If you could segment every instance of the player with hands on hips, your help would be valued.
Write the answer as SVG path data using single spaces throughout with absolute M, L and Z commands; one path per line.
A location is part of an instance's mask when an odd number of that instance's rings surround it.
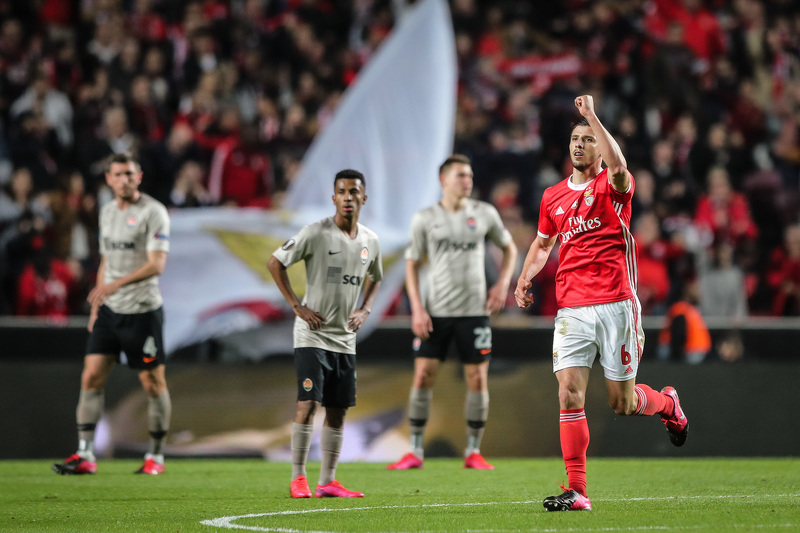
M 383 277 L 382 262 L 378 238 L 375 233 L 358 222 L 361 208 L 367 199 L 365 176 L 356 170 L 343 170 L 335 175 L 333 202 L 336 208 L 335 215 L 304 227 L 272 255 L 267 266 L 276 284 L 296 315 L 294 327 L 294 352 L 298 394 L 291 439 L 292 465 L 291 498 L 308 498 L 312 496 L 307 479 L 306 464 L 311 442 L 314 415 L 321 404 L 325 410 L 325 419 L 320 437 L 321 469 L 315 497 L 364 497 L 363 493 L 347 489 L 334 478 L 343 441 L 343 429 L 346 412 L 356 402 L 356 334 L 369 315 Z M 302 301 L 297 297 L 285 269 L 304 260 L 306 273 L 306 295 Z M 363 291 L 362 306 L 356 306 Z

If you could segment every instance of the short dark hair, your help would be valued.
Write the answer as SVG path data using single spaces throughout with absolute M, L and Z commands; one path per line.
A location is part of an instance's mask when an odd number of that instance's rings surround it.
M 334 182 L 334 186 L 339 179 L 357 179 L 361 181 L 365 189 L 366 187 L 366 183 L 364 175 L 360 172 L 356 170 L 350 169 L 346 169 L 338 172 L 335 176 Z
M 580 119 L 575 121 L 571 123 L 570 128 L 570 135 L 571 135 L 575 128 L 580 126 L 584 126 L 591 127 L 591 125 L 590 125 L 585 117 L 581 117 Z
M 470 158 L 462 154 L 453 154 L 446 159 L 439 167 L 439 175 L 443 174 L 447 169 L 447 168 L 453 164 L 462 164 L 471 165 Z
M 134 163 L 139 168 L 141 168 L 139 163 L 136 157 L 130 152 L 121 152 L 112 155 L 108 158 L 106 166 L 106 172 L 110 172 L 111 166 L 114 163 L 119 163 L 123 164 Z

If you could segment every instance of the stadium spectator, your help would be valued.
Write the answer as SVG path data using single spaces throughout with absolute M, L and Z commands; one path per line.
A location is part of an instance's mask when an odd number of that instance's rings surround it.
M 681 298 L 668 308 L 658 339 L 658 359 L 693 364 L 698 364 L 704 361 L 712 347 L 711 336 L 702 314 L 696 306 L 698 298 L 698 285 L 697 280 L 686 280 L 684 284 Z
M 204 179 L 203 167 L 199 163 L 190 160 L 183 164 L 177 174 L 174 186 L 170 194 L 170 205 L 176 207 L 199 207 L 212 205 L 212 199 L 210 194 L 203 185 Z
M 76 260 L 86 268 L 92 268 L 91 264 L 99 259 L 97 253 L 97 203 L 94 195 L 86 192 L 82 175 L 77 171 L 73 171 L 65 179 L 62 187 L 50 194 L 50 202 L 54 220 L 52 240 L 52 247 L 55 257 L 62 259 L 69 258 Z
M 699 306 L 704 316 L 709 317 L 729 317 L 740 323 L 748 315 L 747 298 L 745 291 L 745 276 L 741 268 L 734 263 L 734 248 L 731 242 L 719 241 L 712 246 L 710 253 L 704 252 L 699 253 Z
M 59 162 L 63 154 L 55 133 L 39 110 L 22 112 L 17 118 L 10 139 L 10 148 L 12 159 L 16 168 L 24 168 L 31 175 L 33 191 L 49 191 L 56 187 Z
M 105 166 L 109 156 L 120 153 L 139 153 L 141 148 L 141 140 L 129 130 L 127 113 L 123 107 L 115 106 L 106 109 L 103 113 L 103 127 L 99 134 L 86 142 L 82 156 L 84 175 L 89 176 L 90 188 L 104 187 L 103 175 Z
M 784 236 L 784 245 L 773 251 L 767 275 L 767 280 L 774 293 L 772 304 L 772 315 L 777 316 L 800 316 L 800 225 L 795 224 L 786 228 Z
M 17 118 L 25 112 L 40 114 L 46 123 L 48 128 L 54 131 L 61 150 L 65 151 L 71 148 L 73 144 L 73 133 L 72 126 L 73 108 L 65 94 L 52 87 L 47 76 L 44 72 L 38 72 L 30 87 L 11 105 L 10 112 L 12 118 Z
M 634 236 L 639 254 L 637 263 L 639 271 L 637 291 L 643 314 L 663 314 L 670 286 L 670 282 L 667 262 L 668 246 L 661 237 L 661 233 L 658 219 L 654 213 L 643 213 L 634 225 Z
M 125 38 L 119 55 L 112 60 L 107 69 L 108 74 L 112 91 L 116 91 L 121 94 L 114 99 L 117 101 L 122 100 L 129 91 L 134 78 L 137 76 L 140 70 L 141 54 L 141 45 L 139 40 L 133 37 Z
M 0 107 L 5 113 L 11 103 L 29 88 L 30 76 L 33 71 L 33 66 L 39 55 L 38 44 L 34 38 L 27 32 L 19 18 L 8 17 L 0 26 L 0 73 L 2 80 Z
M 712 167 L 722 167 L 727 171 L 733 188 L 739 190 L 743 185 L 743 177 L 753 170 L 753 164 L 744 148 L 744 139 L 740 132 L 730 129 L 722 122 L 715 122 L 709 127 L 705 137 L 699 140 L 692 148 L 689 154 L 689 163 L 692 175 L 701 189 L 705 189 L 707 185 L 705 181 Z
M 272 203 L 271 194 L 273 182 L 271 160 L 264 152 L 258 138 L 258 132 L 255 125 L 246 125 L 241 132 L 241 139 L 234 143 L 221 143 L 214 153 L 209 176 L 209 192 L 214 203 L 230 204 L 244 207 L 249 206 L 270 207 Z
M 28 212 L 37 218 L 41 219 L 41 224 L 48 224 L 51 220 L 51 213 L 49 205 L 49 197 L 45 194 L 37 194 L 31 173 L 26 167 L 18 167 L 13 173 L 10 181 L 0 192 L 0 229 L 4 233 Z
M 755 239 L 758 235 L 758 229 L 751 218 L 749 206 L 747 200 L 743 194 L 732 189 L 727 171 L 722 167 L 714 167 L 709 172 L 707 179 L 708 184 L 707 193 L 701 196 L 697 205 L 694 220 L 700 231 L 704 232 L 708 241 L 731 241 L 737 249 L 747 241 Z
M 165 138 L 145 146 L 142 152 L 143 179 L 142 190 L 163 203 L 167 204 L 177 175 L 181 167 L 189 161 L 206 162 L 204 154 L 194 141 L 191 127 L 183 121 L 176 121 Z
M 145 75 L 137 75 L 131 80 L 128 98 L 127 113 L 131 120 L 131 132 L 145 144 L 160 140 L 164 136 L 167 125 L 166 111 L 155 101 L 152 94 L 151 82 Z
M 76 275 L 67 263 L 56 258 L 39 242 L 39 248 L 28 265 L 23 268 L 18 280 L 16 314 L 20 316 L 27 316 L 44 317 L 58 321 L 62 321 L 72 314 L 71 304 L 73 299 L 73 294 L 77 279 Z

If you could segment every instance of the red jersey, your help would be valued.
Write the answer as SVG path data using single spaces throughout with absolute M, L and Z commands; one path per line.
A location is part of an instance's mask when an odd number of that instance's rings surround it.
M 607 169 L 603 169 L 592 181 L 582 185 L 574 185 L 569 178 L 545 190 L 540 207 L 538 234 L 545 239 L 558 235 L 561 244 L 559 254 L 559 265 L 556 277 L 556 294 L 559 308 L 609 303 L 633 298 L 636 290 L 637 267 L 636 262 L 636 246 L 630 229 L 631 203 L 635 187 L 632 175 L 630 189 L 624 194 L 616 191 L 609 182 Z

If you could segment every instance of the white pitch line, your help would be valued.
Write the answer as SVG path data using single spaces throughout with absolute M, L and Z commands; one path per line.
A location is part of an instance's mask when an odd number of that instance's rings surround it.
M 301 530 L 289 528 L 281 528 L 239 525 L 232 522 L 242 519 L 272 516 L 283 516 L 318 513 L 396 509 L 411 508 L 415 509 L 424 508 L 484 506 L 508 504 L 513 505 L 539 503 L 539 500 L 525 500 L 527 501 L 447 503 L 412 505 L 393 505 L 368 507 L 330 508 L 291 510 L 249 514 L 223 517 L 200 521 L 201 524 L 213 527 L 263 532 L 290 533 L 338 533 L 329 531 Z M 580 531 L 599 532 L 627 531 L 689 530 L 706 528 L 706 526 L 636 526 L 638 527 L 555 529 L 551 528 L 541 529 L 508 530 L 502 529 L 484 529 L 466 530 L 470 533 L 485 533 L 516 532 L 544 533 Z M 800 494 L 778 494 L 776 495 L 729 495 L 646 497 L 594 499 L 598 502 L 659 501 L 668 500 L 713 500 L 747 498 L 755 499 L 776 498 L 799 498 Z M 736 529 L 751 528 L 794 528 L 797 524 L 786 523 L 772 525 L 750 524 L 738 524 L 728 526 Z

